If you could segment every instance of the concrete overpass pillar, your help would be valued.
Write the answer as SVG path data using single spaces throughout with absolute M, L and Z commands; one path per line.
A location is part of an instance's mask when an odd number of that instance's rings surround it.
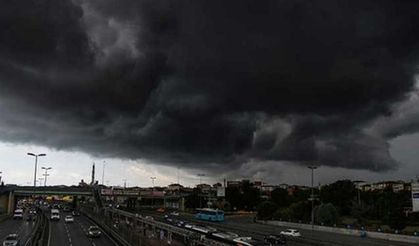
M 14 194 L 12 191 L 10 191 L 8 201 L 7 213 L 9 214 L 13 214 L 14 210 L 15 199 Z

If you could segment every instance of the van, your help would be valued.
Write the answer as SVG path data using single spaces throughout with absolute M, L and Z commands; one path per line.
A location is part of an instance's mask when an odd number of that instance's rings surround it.
M 60 214 L 58 209 L 51 209 L 51 215 L 50 219 L 53 220 L 60 220 Z
M 13 218 L 14 219 L 23 219 L 23 209 L 17 209 L 14 211 Z

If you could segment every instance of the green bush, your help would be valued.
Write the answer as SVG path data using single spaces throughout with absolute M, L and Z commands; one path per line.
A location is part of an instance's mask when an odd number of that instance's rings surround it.
M 277 206 L 275 203 L 269 201 L 265 201 L 261 203 L 260 203 L 257 208 L 257 215 L 258 219 L 267 220 L 272 219 L 273 216 L 278 207 Z

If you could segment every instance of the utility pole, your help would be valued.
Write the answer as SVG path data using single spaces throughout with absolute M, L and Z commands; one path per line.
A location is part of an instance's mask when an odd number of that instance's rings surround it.
M 104 185 L 104 181 L 105 169 L 106 162 L 104 160 L 103 162 L 102 177 L 102 185 Z
M 202 177 L 206 176 L 204 175 L 206 174 L 200 173 L 196 175 L 199 177 L 199 186 L 200 184 L 199 191 L 199 205 L 201 209 L 202 207 L 202 194 L 203 196 L 202 189 Z
M 34 187 L 36 187 L 36 183 L 37 181 L 36 177 L 37 173 L 37 163 L 38 157 L 46 156 L 46 154 L 41 154 L 27 153 L 27 155 L 34 156 L 35 158 L 35 166 L 34 175 L 34 179 L 33 184 L 34 182 Z
M 150 177 L 150 178 L 152 181 L 152 186 L 153 184 L 152 191 L 152 206 L 154 206 L 154 186 L 155 188 L 154 182 L 156 178 L 157 177 Z
M 53 169 L 50 167 L 40 167 L 45 170 L 45 173 L 42 175 L 45 177 L 44 180 L 44 186 L 46 186 L 47 178 L 47 176 L 49 176 L 48 172 L 47 174 L 48 170 Z
M 317 169 L 317 166 L 312 165 L 307 167 L 310 169 L 311 169 L 311 196 L 310 198 L 312 206 L 311 211 L 311 221 L 312 229 L 314 229 L 314 199 L 315 201 L 314 192 L 314 170 Z
M 95 183 L 95 162 L 93 162 L 92 166 L 91 181 L 91 182 L 92 187 Z

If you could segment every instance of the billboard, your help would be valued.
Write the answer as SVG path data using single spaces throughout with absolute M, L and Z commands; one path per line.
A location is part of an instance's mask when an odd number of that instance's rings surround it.
M 217 187 L 217 197 L 225 197 L 225 187 Z
M 412 211 L 415 212 L 419 212 L 419 183 L 413 183 L 413 181 L 411 185 L 412 201 Z

